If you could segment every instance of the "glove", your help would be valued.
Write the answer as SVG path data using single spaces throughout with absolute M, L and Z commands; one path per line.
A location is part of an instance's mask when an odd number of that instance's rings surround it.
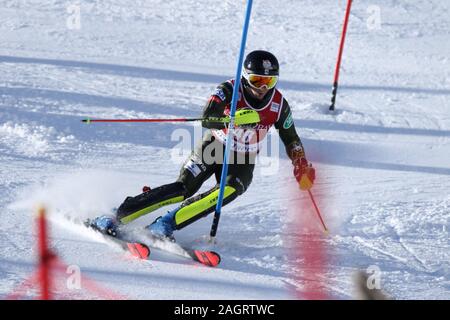
M 254 110 L 248 109 L 241 109 L 236 111 L 234 125 L 243 128 L 247 127 L 251 127 L 255 124 L 260 122 L 260 117 L 258 112 Z
M 312 188 L 315 178 L 315 170 L 310 163 L 309 164 L 305 157 L 298 157 L 293 160 L 294 170 L 294 175 L 299 184 L 301 190 L 308 190 Z

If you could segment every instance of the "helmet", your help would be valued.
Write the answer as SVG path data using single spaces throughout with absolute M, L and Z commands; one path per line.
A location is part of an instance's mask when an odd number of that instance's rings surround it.
M 249 74 L 267 75 L 279 76 L 279 64 L 277 58 L 271 53 L 267 51 L 260 50 L 256 50 L 251 52 L 246 56 L 243 67 L 245 72 Z

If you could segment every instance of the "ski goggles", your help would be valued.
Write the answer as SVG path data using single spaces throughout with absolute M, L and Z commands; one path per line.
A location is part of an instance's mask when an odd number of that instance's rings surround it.
M 253 74 L 248 74 L 244 69 L 243 73 L 243 77 L 248 81 L 249 85 L 257 89 L 261 89 L 265 86 L 267 89 L 271 89 L 275 87 L 278 81 L 278 76 L 272 76 L 268 75 L 268 76 Z

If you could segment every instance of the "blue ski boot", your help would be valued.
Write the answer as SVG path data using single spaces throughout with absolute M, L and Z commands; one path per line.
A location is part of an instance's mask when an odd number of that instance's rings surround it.
M 175 219 L 175 215 L 179 208 L 177 208 L 168 212 L 166 215 L 158 217 L 155 221 L 145 228 L 150 231 L 152 235 L 160 239 L 165 240 L 169 240 L 175 243 L 175 239 L 172 232 L 176 229 Z
M 88 225 L 92 228 L 104 234 L 116 237 L 118 232 L 118 226 L 115 218 L 109 215 L 103 215 L 98 217 L 91 221 L 88 221 Z

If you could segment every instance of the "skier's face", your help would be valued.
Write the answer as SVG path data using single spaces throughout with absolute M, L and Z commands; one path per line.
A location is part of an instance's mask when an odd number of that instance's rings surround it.
M 247 90 L 254 98 L 255 98 L 259 100 L 263 100 L 265 96 L 270 89 L 269 89 L 265 86 L 264 86 L 261 88 L 256 88 L 249 86 L 248 85 Z
M 278 81 L 278 75 L 263 75 L 255 73 L 251 73 L 251 71 L 244 69 L 242 75 L 242 77 L 245 82 L 248 93 L 254 98 L 258 100 L 263 100 L 266 95 L 271 89 L 275 87 Z

